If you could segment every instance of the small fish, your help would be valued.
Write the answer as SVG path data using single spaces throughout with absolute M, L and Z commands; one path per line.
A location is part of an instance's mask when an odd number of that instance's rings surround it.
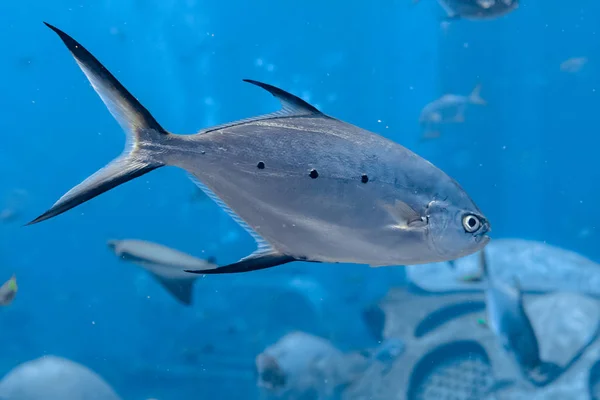
M 437 0 L 447 14 L 446 20 L 455 20 L 459 19 L 476 20 L 481 20 L 494 19 L 505 15 L 517 9 L 519 5 L 519 0 Z M 415 0 L 414 3 L 416 3 L 420 0 Z
M 514 287 L 493 279 L 490 275 L 485 252 L 480 251 L 480 261 L 484 275 L 487 281 L 487 287 L 485 293 L 488 318 L 487 324 L 499 340 L 505 350 L 513 355 L 521 369 L 525 373 L 538 369 L 542 363 L 536 334 L 524 308 L 522 291 L 519 282 L 516 278 Z
M 18 287 L 15 274 L 0 287 L 0 305 L 5 306 L 10 305 L 13 301 L 17 293 Z
M 582 70 L 585 65 L 589 62 L 587 57 L 576 57 L 563 61 L 560 65 L 560 70 L 564 72 L 571 73 L 576 73 Z
M 488 243 L 489 222 L 457 182 L 427 161 L 405 148 L 380 136 L 326 115 L 300 98 L 271 85 L 251 80 L 246 81 L 267 91 L 281 102 L 282 108 L 278 112 L 205 129 L 194 135 L 177 135 L 166 131 L 93 55 L 67 34 L 47 24 L 61 38 L 106 105 L 128 136 L 128 146 L 121 156 L 68 192 L 48 210 L 29 224 L 33 224 L 56 216 L 117 186 L 165 165 L 177 166 L 187 171 L 191 179 L 248 231 L 257 242 L 257 251 L 235 263 L 212 270 L 188 270 L 200 274 L 248 272 L 297 261 L 367 264 L 373 266 L 420 264 L 459 258 L 478 251 Z
M 465 120 L 465 114 L 466 110 L 469 105 L 485 105 L 488 103 L 480 96 L 481 86 L 479 83 L 473 90 L 470 95 L 466 96 L 453 94 L 446 94 L 430 103 L 425 106 L 422 110 L 419 119 L 421 125 L 424 129 L 423 138 L 436 138 L 440 136 L 439 131 L 431 129 L 443 124 L 458 123 L 463 123 Z
M 171 248 L 155 243 L 139 240 L 128 239 L 124 240 L 108 240 L 108 246 L 120 259 L 137 264 L 145 269 L 172 295 L 184 305 L 192 305 L 193 286 L 196 280 L 197 276 L 185 272 L 186 269 L 203 270 L 213 269 L 217 267 L 214 263 L 214 259 L 203 260 Z

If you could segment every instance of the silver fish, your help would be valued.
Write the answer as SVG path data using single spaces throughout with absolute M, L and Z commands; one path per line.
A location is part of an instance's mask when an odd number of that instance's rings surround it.
M 54 217 L 119 185 L 165 165 L 177 166 L 187 171 L 195 182 L 253 236 L 258 245 L 258 251 L 233 264 L 200 273 L 232 273 L 268 268 L 294 261 L 359 263 L 376 266 L 426 263 L 458 258 L 476 252 L 488 243 L 489 223 L 464 190 L 445 173 L 407 149 L 385 138 L 328 116 L 296 96 L 270 85 L 250 80 L 245 80 L 266 90 L 281 101 L 282 107 L 278 112 L 202 130 L 196 135 L 175 135 L 164 130 L 145 108 L 80 44 L 59 29 L 48 25 L 60 36 L 106 105 L 128 135 L 127 146 L 123 154 L 60 198 L 50 209 L 29 224 L 36 223 Z
M 472 20 L 481 20 L 498 18 L 507 14 L 518 8 L 519 4 L 519 0 L 437 0 L 444 9 L 448 15 L 447 20 L 465 19 Z
M 588 57 L 574 57 L 563 61 L 560 65 L 560 70 L 563 72 L 572 73 L 576 73 L 581 71 L 588 62 Z
M 487 281 L 487 287 L 485 292 L 488 317 L 488 325 L 500 341 L 505 351 L 512 354 L 523 371 L 528 373 L 537 369 L 542 365 L 536 334 L 524 308 L 523 297 L 519 282 L 516 278 L 514 287 L 493 279 L 490 275 L 485 253 L 482 249 L 480 256 L 480 261 L 484 275 Z
M 125 240 L 108 240 L 108 246 L 121 259 L 137 264 L 146 270 L 170 293 L 179 301 L 186 305 L 191 305 L 193 300 L 193 286 L 198 276 L 185 272 L 185 270 L 207 270 L 217 268 L 213 259 L 204 260 L 159 244 L 140 240 L 127 239 Z
M 421 126 L 428 131 L 437 125 L 453 123 L 461 123 L 465 121 L 465 114 L 466 110 L 469 105 L 485 105 L 488 103 L 480 96 L 481 86 L 479 83 L 468 96 L 452 94 L 446 94 L 426 105 L 422 110 L 419 119 Z

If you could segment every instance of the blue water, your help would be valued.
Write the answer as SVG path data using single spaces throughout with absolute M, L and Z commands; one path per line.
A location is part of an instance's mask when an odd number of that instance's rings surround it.
M 513 14 L 493 21 L 452 23 L 446 33 L 440 26 L 441 8 L 431 0 L 412 8 L 410 1 L 292 2 L 221 0 L 188 1 L 124 0 L 42 2 L 35 0 L 0 3 L 1 98 L 0 196 L 16 188 L 27 190 L 29 200 L 20 221 L 0 226 L 0 281 L 15 273 L 20 283 L 16 301 L 0 313 L 0 376 L 22 362 L 50 353 L 83 363 L 103 376 L 124 399 L 257 399 L 253 370 L 254 356 L 291 329 L 299 329 L 329 337 L 342 349 L 359 349 L 375 343 L 359 312 L 405 280 L 402 267 L 371 269 L 363 266 L 295 264 L 239 276 L 209 276 L 196 283 L 194 307 L 181 307 L 142 270 L 117 260 L 105 244 L 111 238 L 135 238 L 158 242 L 200 256 L 215 256 L 220 263 L 233 262 L 254 250 L 253 239 L 210 200 L 191 200 L 197 189 L 179 169 L 163 168 L 129 183 L 48 222 L 30 227 L 20 226 L 49 207 L 59 196 L 119 154 L 125 137 L 58 38 L 41 23 L 46 20 L 69 33 L 95 54 L 170 132 L 191 133 L 208 126 L 276 110 L 278 101 L 241 80 L 247 78 L 268 82 L 298 94 L 328 114 L 386 136 L 417 152 L 458 180 L 493 223 L 493 237 L 515 237 L 545 241 L 600 261 L 598 204 L 600 171 L 597 167 L 600 76 L 597 72 L 599 47 L 600 3 L 588 0 L 571 3 L 525 1 Z M 466 124 L 447 128 L 439 139 L 421 143 L 418 116 L 424 105 L 445 93 L 468 94 L 478 81 L 489 106 L 468 112 Z M 318 317 L 302 297 L 279 289 L 294 277 L 317 281 L 322 287 L 321 306 L 325 316 Z M 588 56 L 589 64 L 578 74 L 560 73 L 559 63 L 574 56 Z

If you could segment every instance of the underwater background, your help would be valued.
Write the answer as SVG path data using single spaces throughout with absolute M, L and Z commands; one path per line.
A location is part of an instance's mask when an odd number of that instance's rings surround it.
M 215 257 L 219 264 L 231 263 L 255 250 L 252 238 L 176 168 L 159 169 L 44 224 L 22 227 L 68 190 L 119 154 L 125 137 L 59 40 L 41 22 L 55 24 L 81 42 L 146 106 L 167 130 L 178 133 L 192 133 L 206 127 L 277 110 L 279 102 L 241 81 L 245 78 L 266 82 L 295 93 L 327 114 L 385 136 L 416 152 L 456 179 L 493 223 L 492 241 L 505 238 L 526 239 L 576 252 L 593 262 L 600 262 L 598 197 L 600 170 L 597 166 L 600 75 L 597 71 L 600 51 L 600 3 L 590 0 L 571 2 L 525 0 L 509 15 L 485 21 L 443 21 L 444 11 L 436 1 L 397 1 L 303 2 L 166 0 L 74 1 L 57 0 L 0 3 L 0 77 L 3 141 L 0 150 L 0 207 L 16 209 L 16 219 L 0 223 L 0 281 L 16 275 L 19 288 L 14 302 L 0 310 L 0 377 L 22 363 L 48 354 L 68 358 L 97 372 L 124 400 L 247 399 L 259 399 L 254 357 L 289 332 L 302 331 L 325 338 L 344 353 L 377 346 L 381 341 L 364 312 L 385 297 L 389 290 L 409 287 L 405 267 L 370 268 L 362 265 L 296 263 L 252 273 L 201 277 L 194 287 L 194 303 L 189 308 L 178 303 L 146 271 L 118 260 L 108 247 L 107 240 L 133 238 L 159 243 L 202 258 Z M 478 83 L 487 106 L 470 108 L 464 123 L 446 126 L 438 138 L 423 141 L 419 117 L 424 106 L 447 92 L 468 95 Z M 587 57 L 588 63 L 576 73 L 565 73 L 559 65 L 571 57 Z M 405 399 L 396 389 L 385 394 L 362 398 Z M 403 315 L 403 302 L 398 302 L 397 313 Z

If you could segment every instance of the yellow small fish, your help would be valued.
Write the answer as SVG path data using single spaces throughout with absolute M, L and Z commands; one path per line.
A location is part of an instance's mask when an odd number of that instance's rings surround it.
M 18 288 L 17 282 L 16 280 L 16 276 L 13 274 L 11 278 L 3 284 L 0 288 L 0 305 L 5 306 L 10 305 L 14 299 L 16 295 Z

